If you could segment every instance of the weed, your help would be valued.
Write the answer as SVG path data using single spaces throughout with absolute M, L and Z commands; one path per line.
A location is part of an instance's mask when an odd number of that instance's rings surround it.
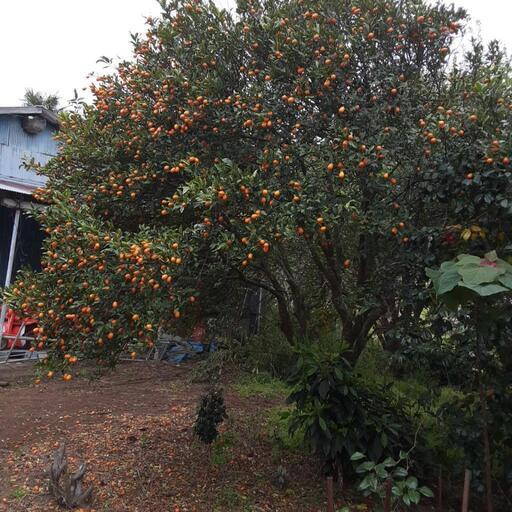
M 216 505 L 215 512 L 219 511 L 218 512 L 226 510 L 233 510 L 240 505 L 241 500 L 241 496 L 237 492 L 232 489 L 228 488 L 223 488 L 218 494 L 216 498 Z
M 286 407 L 276 407 L 270 410 L 266 424 L 266 429 L 271 441 L 274 457 L 285 451 L 297 453 L 308 451 L 304 439 L 304 432 L 300 430 L 291 435 L 289 431 L 290 414 L 292 410 L 291 406 Z
M 18 487 L 11 493 L 10 497 L 13 499 L 21 500 L 22 499 L 28 494 L 28 491 L 24 488 Z
M 140 438 L 140 446 L 142 449 L 146 449 L 149 445 L 149 438 L 147 435 L 143 434 L 142 434 Z
M 265 373 L 260 373 L 258 374 L 244 375 L 233 387 L 242 397 L 261 396 L 268 398 L 286 397 L 289 393 L 290 389 L 282 380 L 276 379 Z
M 211 456 L 210 460 L 212 465 L 218 466 L 222 466 L 228 463 L 232 456 L 232 449 L 237 439 L 237 435 L 231 432 L 227 432 L 222 434 L 212 446 L 211 452 Z

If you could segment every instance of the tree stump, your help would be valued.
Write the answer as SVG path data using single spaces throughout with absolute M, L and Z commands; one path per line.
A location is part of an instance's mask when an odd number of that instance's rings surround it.
M 82 487 L 83 481 L 87 468 L 85 463 L 81 462 L 76 472 L 68 476 L 67 467 L 67 460 L 65 452 L 66 446 L 63 442 L 54 455 L 53 461 L 50 467 L 49 476 L 50 480 L 49 485 L 49 491 L 56 499 L 59 505 L 63 506 L 70 509 L 75 508 L 81 508 L 89 504 L 92 499 L 92 487 L 84 491 Z

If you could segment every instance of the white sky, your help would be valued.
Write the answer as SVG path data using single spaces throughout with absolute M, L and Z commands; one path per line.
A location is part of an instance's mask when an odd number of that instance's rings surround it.
M 58 93 L 65 104 L 72 96 L 75 88 L 83 95 L 81 88 L 88 84 L 86 76 L 89 72 L 101 70 L 101 65 L 95 62 L 102 55 L 113 57 L 129 57 L 131 49 L 129 33 L 144 30 L 144 16 L 158 14 L 160 10 L 156 0 L 0 0 L 0 106 L 18 106 L 26 88 L 32 88 L 48 93 Z M 512 51 L 512 0 L 454 0 L 454 4 L 467 8 L 473 19 L 481 21 L 481 33 L 485 40 L 498 38 Z M 218 5 L 233 6 L 234 0 L 217 0 Z

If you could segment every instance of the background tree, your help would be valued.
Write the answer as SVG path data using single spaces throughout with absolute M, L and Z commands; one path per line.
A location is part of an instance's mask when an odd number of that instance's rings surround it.
M 418 1 L 238 1 L 236 17 L 208 2 L 161 1 L 163 17 L 149 20 L 145 37 L 134 36 L 134 56 L 91 87 L 96 100 L 81 113 L 62 116 L 61 153 L 43 169 L 49 176 L 48 187 L 37 196 L 51 205 L 40 217 L 48 233 L 43 275 L 24 273 L 9 293 L 14 305 L 40 319 L 40 344 L 66 365 L 80 355 L 115 360 L 120 351 L 136 341 L 153 342 L 158 327 L 193 319 L 198 304 L 206 308 L 211 290 L 227 290 L 234 281 L 261 287 L 274 298 L 282 331 L 291 343 L 312 336 L 312 306 L 321 296 L 337 321 L 338 337 L 351 348 L 346 358 L 355 363 L 373 332 L 384 340 L 399 325 L 413 324 L 423 309 L 424 266 L 465 245 L 490 245 L 500 250 L 510 242 L 511 143 L 510 69 L 495 45 L 487 55 L 479 45 L 457 65 L 449 65 L 450 47 L 461 32 L 465 11 Z

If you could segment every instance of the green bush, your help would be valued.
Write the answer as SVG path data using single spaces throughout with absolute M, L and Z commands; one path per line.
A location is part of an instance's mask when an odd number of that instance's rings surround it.
M 398 460 L 389 457 L 378 464 L 367 459 L 365 455 L 359 452 L 352 454 L 351 460 L 355 463 L 355 471 L 362 478 L 357 488 L 366 496 L 372 496 L 384 506 L 386 493 L 386 485 L 390 480 L 392 485 L 391 494 L 391 504 L 393 511 L 399 508 L 408 508 L 412 505 L 418 505 L 421 499 L 425 497 L 431 498 L 434 496 L 432 490 L 425 486 L 420 486 L 417 478 L 409 473 L 409 454 L 401 451 Z
M 201 399 L 198 407 L 196 420 L 193 429 L 195 435 L 205 444 L 210 444 L 219 436 L 218 427 L 227 417 L 222 390 L 213 388 L 205 395 Z
M 297 407 L 292 413 L 290 428 L 291 434 L 303 428 L 306 442 L 312 452 L 322 459 L 328 472 L 335 473 L 340 470 L 351 471 L 350 457 L 357 451 L 365 452 L 371 460 L 377 462 L 383 457 L 398 457 L 400 450 L 408 451 L 414 443 L 415 437 L 413 422 L 406 413 L 403 401 L 399 401 L 394 398 L 390 385 L 372 387 L 364 383 L 343 358 L 343 351 L 324 351 L 313 345 L 300 350 L 295 370 L 290 380 L 294 388 L 288 400 Z

